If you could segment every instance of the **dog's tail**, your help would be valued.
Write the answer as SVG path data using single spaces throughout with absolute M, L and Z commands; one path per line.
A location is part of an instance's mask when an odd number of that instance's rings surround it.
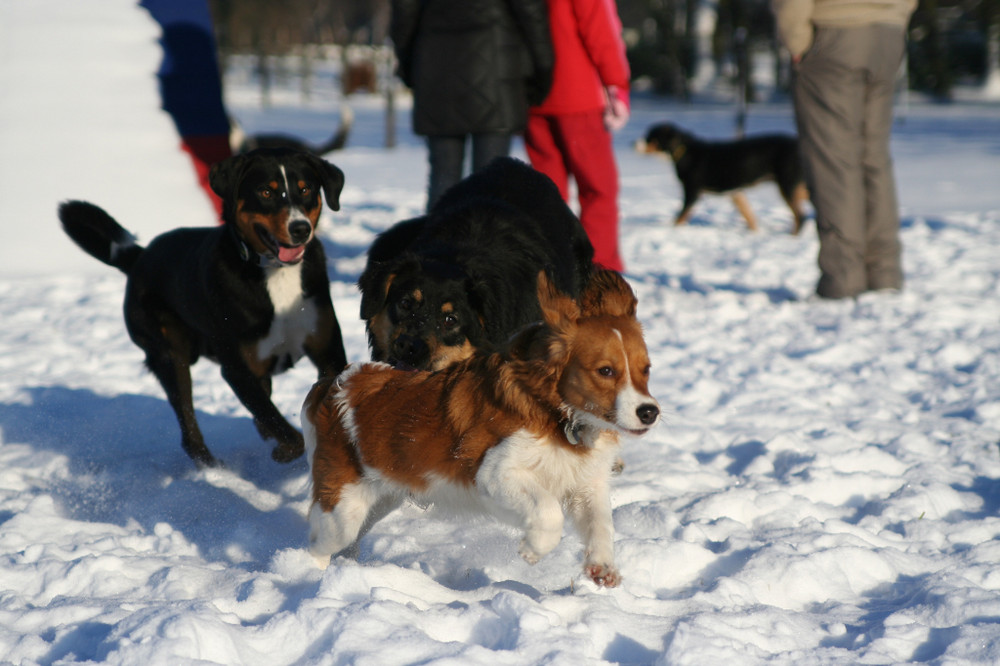
M 346 144 L 354 119 L 353 110 L 345 104 L 341 106 L 340 115 L 340 126 L 335 134 L 326 142 L 313 148 L 312 151 L 317 155 L 321 156 L 327 153 L 342 149 Z
M 143 250 L 131 233 L 122 227 L 104 210 L 90 203 L 79 201 L 69 201 L 61 204 L 58 213 L 63 229 L 72 240 L 86 252 L 104 263 L 128 273 Z

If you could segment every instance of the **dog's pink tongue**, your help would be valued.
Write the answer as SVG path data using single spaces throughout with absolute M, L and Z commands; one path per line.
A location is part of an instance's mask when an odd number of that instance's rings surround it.
M 278 255 L 279 260 L 283 263 L 292 263 L 301 259 L 305 251 L 305 245 L 292 248 L 280 247 L 279 246 Z

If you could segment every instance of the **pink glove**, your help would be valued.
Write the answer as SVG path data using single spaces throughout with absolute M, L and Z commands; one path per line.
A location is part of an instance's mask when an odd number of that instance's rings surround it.
M 610 86 L 606 88 L 607 103 L 603 118 L 605 126 L 609 131 L 614 132 L 621 130 L 628 122 L 630 115 L 630 110 L 629 93 L 628 89 L 622 88 L 615 86 Z

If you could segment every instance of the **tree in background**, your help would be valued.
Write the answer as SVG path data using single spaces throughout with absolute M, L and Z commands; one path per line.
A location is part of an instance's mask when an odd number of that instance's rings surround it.
M 752 76 L 755 56 L 777 49 L 772 16 L 766 0 L 618 0 L 633 76 L 646 78 L 654 91 L 684 99 L 706 84 L 706 72 L 714 73 L 714 82 L 734 87 L 744 82 L 743 97 L 750 101 L 756 98 Z M 302 52 L 302 47 L 320 45 L 385 45 L 390 15 L 389 0 L 288 0 L 278 3 L 268 0 L 210 0 L 222 57 L 232 54 L 256 55 L 263 86 L 273 74 L 270 58 Z M 1000 0 L 920 0 L 910 27 L 908 86 L 947 100 L 955 85 L 987 85 L 994 79 L 1000 95 Z M 715 24 L 710 49 L 704 47 L 706 20 Z M 779 90 L 787 85 L 786 72 L 779 69 L 777 79 Z

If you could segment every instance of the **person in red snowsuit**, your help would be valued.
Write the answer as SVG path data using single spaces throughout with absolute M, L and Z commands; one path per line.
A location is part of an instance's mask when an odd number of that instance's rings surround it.
M 568 180 L 571 175 L 577 186 L 581 222 L 595 248 L 594 263 L 609 269 L 623 272 L 624 266 L 618 247 L 618 173 L 612 146 L 612 131 L 622 128 L 628 119 L 630 71 L 621 34 L 621 23 L 613 0 L 548 0 L 549 20 L 555 58 L 552 88 L 542 104 L 531 108 L 525 135 L 526 151 L 533 167 L 550 177 L 557 185 L 564 199 L 569 199 Z
M 164 54 L 158 73 L 163 109 L 171 115 L 180 136 L 181 149 L 190 156 L 199 183 L 214 207 L 217 215 L 221 217 L 222 201 L 209 184 L 209 173 L 212 165 L 231 156 L 229 137 L 229 119 L 225 109 L 212 20 L 206 0 L 139 0 L 141 4 L 162 27 L 161 45 Z

